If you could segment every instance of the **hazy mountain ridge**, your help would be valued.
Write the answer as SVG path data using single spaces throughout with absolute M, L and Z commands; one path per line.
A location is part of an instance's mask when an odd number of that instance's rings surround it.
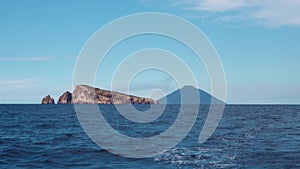
M 184 86 L 184 87 L 175 91 L 174 91 L 166 96 L 159 99 L 158 100 L 160 104 L 212 104 L 224 104 L 224 102 L 218 99 L 206 92 L 200 89 L 198 89 L 193 86 Z M 181 93 L 184 93 L 185 96 L 191 96 L 189 97 L 185 97 L 185 99 L 181 101 Z M 198 101 L 195 97 L 199 96 Z

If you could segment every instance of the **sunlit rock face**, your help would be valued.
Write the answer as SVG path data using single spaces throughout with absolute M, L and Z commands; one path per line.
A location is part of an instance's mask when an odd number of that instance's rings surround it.
M 131 95 L 124 94 L 122 93 L 105 90 L 99 89 L 84 85 L 77 85 L 74 90 L 72 94 L 72 103 L 75 104 L 158 104 L 158 101 L 156 101 L 150 98 L 143 98 Z

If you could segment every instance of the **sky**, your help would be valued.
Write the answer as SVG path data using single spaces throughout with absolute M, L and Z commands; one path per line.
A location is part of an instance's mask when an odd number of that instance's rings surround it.
M 73 87 L 72 79 L 77 58 L 88 39 L 100 28 L 114 20 L 127 15 L 145 12 L 159 12 L 171 14 L 185 19 L 193 24 L 207 36 L 217 51 L 223 66 L 226 78 L 227 94 L 226 102 L 234 104 L 300 104 L 300 47 L 300 1 L 294 0 L 189 0 L 185 1 L 173 0 L 137 0 L 119 1 L 115 0 L 105 1 L 87 1 L 55 0 L 51 1 L 29 0 L 25 1 L 17 0 L 0 0 L 0 7 L 0 99 L 0 103 L 39 103 L 43 97 L 49 94 L 56 99 L 67 90 L 72 91 Z M 210 88 L 209 78 L 206 71 L 201 62 L 194 60 L 195 56 L 190 50 L 176 40 L 165 37 L 154 35 L 146 35 L 129 38 L 114 47 L 107 55 L 99 67 L 95 79 L 95 86 L 109 90 L 113 73 L 120 62 L 133 52 L 147 48 L 159 48 L 170 51 L 177 55 L 189 65 L 195 75 L 200 88 L 209 92 Z M 151 96 L 151 91 L 158 88 L 166 93 L 172 92 L 179 87 L 171 76 L 156 70 L 149 70 L 138 74 L 132 81 L 130 85 L 130 93 L 141 96 Z M 125 88 L 124 84 L 120 83 L 116 87 L 120 92 Z

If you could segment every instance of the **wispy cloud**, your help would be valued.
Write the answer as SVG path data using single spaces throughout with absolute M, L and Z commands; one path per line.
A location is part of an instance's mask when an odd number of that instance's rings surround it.
M 184 1 L 179 4 L 184 4 L 188 6 L 186 9 L 196 10 L 207 11 L 215 11 L 220 12 L 229 10 L 233 10 L 239 8 L 244 7 L 248 5 L 245 1 L 241 0 L 195 0 L 191 1 Z
M 47 90 L 46 87 L 40 85 L 39 82 L 41 82 L 37 79 L 6 79 L 4 80 L 0 80 L 0 94 L 1 92 L 0 99 L 0 103 L 28 103 L 39 103 L 41 97 L 45 95 L 45 90 Z
M 0 86 L 3 87 L 15 88 L 18 87 L 36 87 L 37 85 L 36 80 L 32 79 L 17 79 L 13 80 L 0 80 Z
M 47 61 L 52 59 L 52 57 L 0 57 L 0 61 Z
M 242 21 L 240 20 L 249 21 L 255 24 L 270 26 L 275 26 L 277 27 L 289 25 L 296 26 L 300 26 L 300 1 L 296 0 L 188 0 L 184 1 L 174 0 L 166 0 L 165 3 L 170 7 L 174 8 L 178 8 L 185 11 L 194 12 L 193 15 L 200 15 L 203 19 L 203 15 L 210 19 L 213 17 L 218 20 L 223 21 Z M 146 1 L 148 6 L 150 2 Z M 192 18 L 198 18 L 195 16 Z M 189 16 L 192 16 L 190 13 Z M 154 5 L 157 3 L 153 3 Z

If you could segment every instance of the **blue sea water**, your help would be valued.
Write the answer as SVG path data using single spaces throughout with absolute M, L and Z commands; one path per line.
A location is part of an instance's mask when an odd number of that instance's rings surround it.
M 79 124 L 73 105 L 0 105 L 0 168 L 273 168 L 300 168 L 300 106 L 284 105 L 226 105 L 225 111 L 219 125 L 212 136 L 203 144 L 197 143 L 199 134 L 205 120 L 209 106 L 200 106 L 197 122 L 184 140 L 170 150 L 150 158 L 135 159 L 119 156 L 102 149 L 90 139 Z M 134 123 L 127 120 L 119 114 L 113 105 L 98 105 L 110 125 L 123 134 L 134 137 L 147 137 L 156 135 L 162 132 L 172 125 L 178 114 L 178 105 L 168 105 L 162 115 L 153 122 L 146 124 Z M 138 105 L 137 109 L 144 110 L 148 109 L 147 105 Z

